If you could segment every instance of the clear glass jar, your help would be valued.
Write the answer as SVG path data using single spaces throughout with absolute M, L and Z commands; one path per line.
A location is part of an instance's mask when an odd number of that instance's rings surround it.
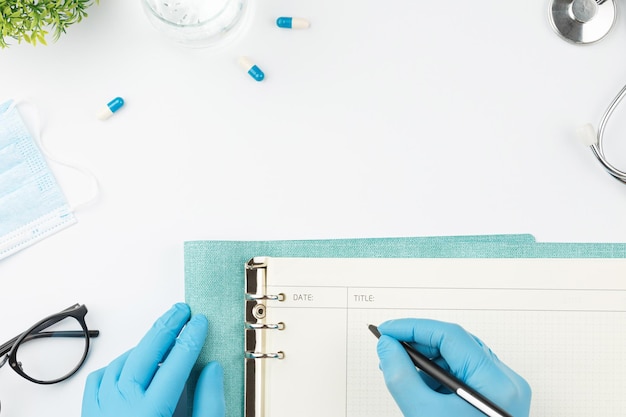
M 240 26 L 247 8 L 247 0 L 141 0 L 144 9 L 151 23 L 162 33 L 173 40 L 187 46 L 196 47 L 207 47 L 215 45 L 232 36 L 236 30 Z

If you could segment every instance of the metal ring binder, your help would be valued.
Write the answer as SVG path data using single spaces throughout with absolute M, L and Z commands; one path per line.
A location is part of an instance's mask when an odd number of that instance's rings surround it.
M 281 322 L 275 323 L 265 323 L 268 306 L 263 302 L 268 301 L 282 301 L 286 299 L 285 294 L 267 294 L 266 287 L 266 273 L 267 263 L 265 257 L 257 257 L 248 261 L 245 266 L 245 299 L 244 303 L 245 311 L 244 331 L 245 335 L 244 341 L 245 345 L 244 356 L 245 365 L 244 386 L 244 417 L 260 417 L 262 413 L 262 401 L 263 379 L 266 359 L 284 359 L 285 355 L 284 351 L 265 352 L 265 331 L 285 330 L 285 323 Z
M 246 298 L 252 300 L 265 300 L 280 301 L 284 301 L 285 299 L 285 294 L 281 293 L 274 295 L 269 295 L 265 294 L 261 295 L 256 295 L 246 294 Z
M 279 351 L 275 353 L 250 352 L 245 352 L 245 354 L 246 358 L 253 359 L 284 359 L 285 355 L 283 351 Z
M 252 329 L 263 330 L 261 329 L 278 330 L 284 330 L 286 325 L 282 322 L 277 323 L 273 324 L 253 323 L 249 323 L 245 323 L 246 328 Z

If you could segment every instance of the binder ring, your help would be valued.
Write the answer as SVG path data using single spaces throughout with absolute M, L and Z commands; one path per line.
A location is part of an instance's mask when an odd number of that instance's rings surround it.
M 246 322 L 245 324 L 246 328 L 258 330 L 257 329 L 283 330 L 285 329 L 285 324 L 282 322 L 277 323 L 273 324 L 267 323 L 268 324 L 258 323 L 252 323 Z
M 263 300 L 280 301 L 284 301 L 286 297 L 284 293 L 278 293 L 280 294 L 272 295 L 268 294 L 258 295 L 250 294 L 246 294 L 246 298 L 250 300 Z
M 251 359 L 284 359 L 285 355 L 284 352 L 280 351 L 273 353 L 267 353 L 251 351 L 246 351 L 245 353 L 245 357 Z

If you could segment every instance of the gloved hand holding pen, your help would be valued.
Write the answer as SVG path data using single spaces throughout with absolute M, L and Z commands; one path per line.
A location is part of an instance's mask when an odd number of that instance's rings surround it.
M 192 368 L 197 359 L 207 334 L 208 324 L 207 319 L 200 314 L 190 318 L 190 309 L 186 304 L 180 303 L 175 305 L 158 320 L 136 347 L 117 358 L 106 367 L 90 374 L 85 387 L 82 408 L 82 417 L 172 417 L 179 399 Z M 194 399 L 193 417 L 224 417 L 225 413 L 222 367 L 216 362 L 211 362 L 202 371 L 197 383 Z
M 404 348 L 399 341 L 407 342 L 418 351 L 449 372 L 455 377 L 515 417 L 528 417 L 531 398 L 531 388 L 524 379 L 499 360 L 493 352 L 476 337 L 466 331 L 460 325 L 425 319 L 401 319 L 388 321 L 377 327 L 381 335 L 378 342 L 377 350 L 386 385 L 405 417 L 449 417 L 453 416 L 474 417 L 484 417 L 484 414 L 416 368 Z

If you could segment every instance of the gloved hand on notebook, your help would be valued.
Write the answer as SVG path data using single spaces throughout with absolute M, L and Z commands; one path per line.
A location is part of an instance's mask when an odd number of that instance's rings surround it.
M 190 319 L 190 309 L 186 304 L 180 303 L 175 305 L 156 322 L 136 347 L 117 358 L 106 367 L 90 374 L 87 379 L 84 392 L 82 408 L 82 417 L 171 417 L 175 410 L 181 394 L 192 368 L 198 357 L 207 334 L 208 324 L 207 319 L 201 315 L 196 315 Z M 211 362 L 204 368 L 199 377 L 194 397 L 193 417 L 224 417 L 225 413 L 222 367 L 216 362 Z
M 417 370 L 399 341 L 407 342 L 418 351 L 433 361 L 470 387 L 510 414 L 515 417 L 528 417 L 531 398 L 531 388 L 525 380 L 498 359 L 494 353 L 477 338 L 458 325 L 426 319 L 400 319 L 388 321 L 377 327 L 382 336 L 378 340 L 377 350 L 386 385 L 405 417 L 448 417 L 452 416 L 475 417 L 484 417 L 483 413 L 470 405 L 457 395 L 451 393 L 427 375 Z

